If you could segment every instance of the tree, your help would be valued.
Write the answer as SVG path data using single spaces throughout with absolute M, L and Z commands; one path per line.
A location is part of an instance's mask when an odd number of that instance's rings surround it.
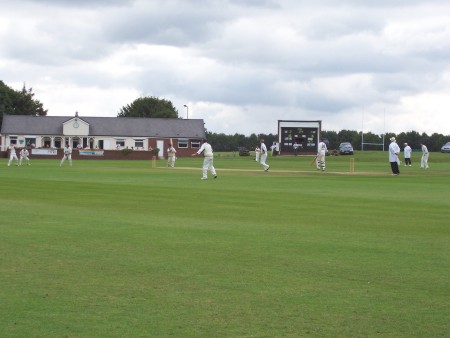
M 327 138 L 329 142 L 329 148 L 332 149 L 337 149 L 339 145 L 337 132 L 333 131 L 322 131 L 321 134 L 321 138 Z
M 405 134 L 405 138 L 403 141 L 403 142 L 407 142 L 413 149 L 419 149 L 420 147 L 421 137 L 419 133 L 415 131 L 410 131 Z
M 253 150 L 257 147 L 255 146 L 259 146 L 259 141 L 258 136 L 254 133 L 253 133 L 249 136 L 248 141 L 248 148 L 251 150 Z
M 14 90 L 7 86 L 1 81 L 0 82 L 0 114 L 1 118 L 2 116 L 7 114 L 12 115 L 14 112 L 14 108 L 13 99 L 15 96 Z
M 226 135 L 223 133 L 218 133 L 220 134 L 215 133 L 207 132 L 207 136 L 208 142 L 212 145 L 214 150 L 217 151 L 236 151 L 238 146 L 233 135 Z
M 4 82 L 0 80 L 0 129 L 2 123 L 3 115 L 26 115 L 43 116 L 47 115 L 47 110 L 44 109 L 42 103 L 34 98 L 34 93 L 32 92 L 32 88 L 26 89 L 25 83 L 21 91 L 17 91 L 4 84 Z
M 209 142 L 213 147 L 214 151 L 237 151 L 239 147 L 244 147 L 252 151 L 260 142 L 261 137 L 265 140 L 265 144 L 269 147 L 278 140 L 278 136 L 271 134 L 267 135 L 263 134 L 257 135 L 253 133 L 249 137 L 242 134 L 226 135 L 223 133 L 216 134 L 218 133 L 207 132 L 207 138 Z
M 27 90 L 24 83 L 22 90 L 16 94 L 15 108 L 15 115 L 27 115 L 44 116 L 47 114 L 47 110 L 44 110 L 42 103 L 34 99 L 34 94 L 31 87 Z
M 422 136 L 418 133 L 414 131 L 409 131 L 411 132 L 402 132 L 398 134 L 396 138 L 397 142 L 400 146 L 403 146 L 405 142 L 413 149 L 419 149 L 420 147 L 421 140 Z M 389 139 L 387 139 L 388 144 L 389 143 Z
M 338 132 L 338 142 L 339 144 L 343 142 L 350 142 L 356 150 L 357 148 L 358 150 L 358 144 L 360 150 L 361 138 L 361 134 L 360 134 L 356 131 L 346 130 L 342 130 Z
M 429 138 L 427 143 L 426 144 L 428 148 L 433 150 L 434 151 L 438 151 L 446 142 L 446 138 L 441 134 L 433 133 Z
M 370 132 L 366 132 L 363 137 L 364 145 L 363 149 L 366 150 L 382 150 L 383 148 L 383 140 L 382 136 L 374 134 Z
M 117 117 L 135 117 L 158 118 L 178 118 L 178 111 L 174 107 L 171 101 L 154 97 L 142 97 L 135 100 L 131 103 L 121 108 L 120 112 L 118 113 Z

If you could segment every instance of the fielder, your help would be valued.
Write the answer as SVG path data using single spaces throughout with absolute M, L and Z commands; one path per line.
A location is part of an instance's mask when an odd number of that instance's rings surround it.
M 23 159 L 24 160 L 26 160 L 28 166 L 30 165 L 30 161 L 28 155 L 29 157 L 29 151 L 25 148 L 23 148 L 20 152 L 20 157 L 19 164 L 21 167 Z
M 318 171 L 320 169 L 323 173 L 325 170 L 325 159 L 327 151 L 327 147 L 325 143 L 323 142 L 323 138 L 320 143 L 319 141 L 318 147 L 317 160 L 317 167 Z
M 72 152 L 72 148 L 69 145 L 69 143 L 67 143 L 65 148 L 64 149 L 64 154 L 62 159 L 60 163 L 60 167 L 61 167 L 66 159 L 69 160 L 70 166 L 72 166 L 72 160 L 71 156 Z
M 14 144 L 10 144 L 10 146 L 8 148 L 10 152 L 10 157 L 7 165 L 10 166 L 11 162 L 14 160 L 16 160 L 16 165 L 17 167 L 19 165 L 19 161 L 17 156 L 15 146 Z
M 176 156 L 176 150 L 171 143 L 170 145 L 169 143 L 169 148 L 167 149 L 168 157 L 168 161 L 167 163 L 168 167 L 173 168 L 175 164 Z
M 217 176 L 216 171 L 213 165 L 213 150 L 211 146 L 207 141 L 206 139 L 203 139 L 201 148 L 195 153 L 191 156 L 196 156 L 201 154 L 203 151 L 204 159 L 203 166 L 202 170 L 203 170 L 202 180 L 206 180 L 208 178 L 207 175 L 208 169 L 212 174 L 213 176 L 216 180 Z
M 261 149 L 257 146 L 256 145 L 255 152 L 255 161 L 258 162 L 259 162 L 260 158 Z
M 427 169 L 429 168 L 428 163 L 429 153 L 427 148 L 425 144 L 421 143 L 422 154 L 421 163 L 421 168 Z
M 260 162 L 263 167 L 265 172 L 269 172 L 268 171 L 270 167 L 267 163 L 266 165 L 267 153 L 267 148 L 264 142 L 264 139 L 261 139 L 260 142 L 261 157 Z

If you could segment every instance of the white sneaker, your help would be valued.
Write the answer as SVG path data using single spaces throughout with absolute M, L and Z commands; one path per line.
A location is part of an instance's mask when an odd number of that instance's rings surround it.
M 202 176 L 201 180 L 207 180 L 207 178 L 203 177 Z

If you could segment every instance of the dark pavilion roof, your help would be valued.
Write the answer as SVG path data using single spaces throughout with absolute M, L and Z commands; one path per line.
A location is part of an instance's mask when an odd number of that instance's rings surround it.
M 206 133 L 203 119 L 156 118 L 138 118 L 116 117 L 52 116 L 9 115 L 4 115 L 1 131 L 2 135 L 56 135 L 58 136 L 63 135 L 63 124 L 76 118 L 89 124 L 89 136 L 106 136 L 137 137 L 163 137 L 186 138 L 194 139 L 206 137 Z

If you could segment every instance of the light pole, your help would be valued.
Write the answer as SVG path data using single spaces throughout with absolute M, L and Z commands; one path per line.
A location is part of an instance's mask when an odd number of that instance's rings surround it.
M 187 115 L 187 119 L 189 119 L 189 108 L 185 103 L 184 107 L 186 107 Z

